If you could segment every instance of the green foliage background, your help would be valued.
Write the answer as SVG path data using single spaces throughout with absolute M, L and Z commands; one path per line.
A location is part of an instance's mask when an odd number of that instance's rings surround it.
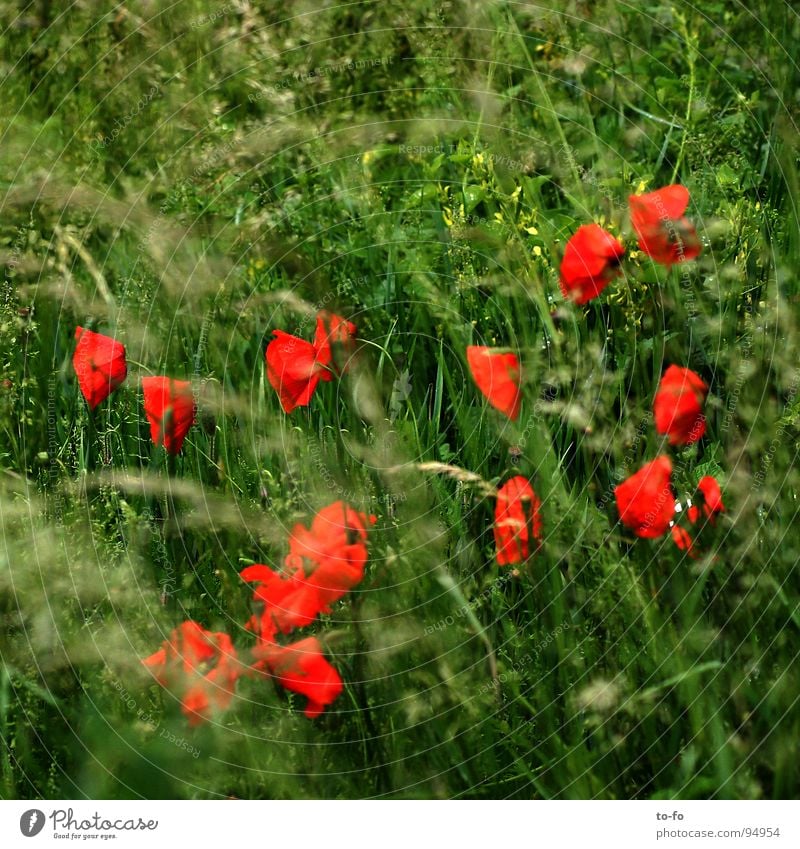
M 785 798 L 798 792 L 798 608 L 799 224 L 797 183 L 800 22 L 786 2 L 504 2 L 481 0 L 329 3 L 203 2 L 39 3 L 0 3 L 0 258 L 4 266 L 0 312 L 0 794 L 3 798 L 242 797 Z M 173 697 L 157 689 L 139 663 L 185 617 L 230 634 L 245 650 L 249 595 L 237 574 L 249 562 L 280 562 L 291 526 L 338 497 L 378 515 L 366 580 L 317 630 L 347 686 L 338 703 L 313 723 L 286 692 L 243 680 L 233 709 L 197 732 L 188 730 Z M 666 539 L 633 541 L 617 524 L 612 487 L 664 448 L 649 418 L 654 388 L 667 363 L 692 366 L 710 383 L 707 437 L 674 456 L 676 492 L 684 500 L 704 473 L 720 476 L 728 512 L 693 561 Z M 585 309 L 563 304 L 556 271 L 565 241 L 579 224 L 597 220 L 636 249 L 626 217 L 627 195 L 677 180 L 688 186 L 704 252 L 698 261 L 669 273 L 634 254 L 621 278 Z M 310 407 L 285 416 L 264 377 L 263 347 L 275 327 L 309 337 L 321 305 L 352 318 L 362 339 L 357 366 L 340 382 L 322 384 Z M 498 568 L 493 558 L 491 486 L 518 472 L 530 476 L 543 502 L 545 544 L 520 575 Z M 201 415 L 173 469 L 150 445 L 137 378 L 162 373 L 196 381 Z M 128 382 L 90 417 L 70 365 L 76 323 L 116 335 L 128 346 Z M 465 371 L 464 346 L 472 343 L 513 347 L 526 371 L 522 416 L 512 425 L 485 405 Z

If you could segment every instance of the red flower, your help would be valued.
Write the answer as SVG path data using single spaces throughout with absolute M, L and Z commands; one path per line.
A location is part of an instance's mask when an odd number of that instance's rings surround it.
M 353 343 L 357 330 L 354 324 L 332 313 L 320 312 L 317 318 L 314 346 L 317 363 L 325 367 L 320 376 L 323 381 L 332 381 L 336 359 L 334 355 L 338 350 L 342 352 L 341 361 L 346 364 L 348 356 L 352 353 Z
M 90 408 L 94 409 L 126 379 L 127 371 L 125 347 L 112 338 L 83 328 L 79 326 L 75 331 L 76 346 L 73 357 L 73 364 L 80 389 Z
M 167 452 L 174 455 L 180 452 L 185 438 L 194 421 L 196 410 L 191 385 L 188 381 L 175 380 L 164 376 L 142 378 L 145 413 L 150 424 L 152 440 L 156 446 L 163 444 Z
M 330 612 L 330 607 L 363 579 L 368 553 L 366 542 L 368 525 L 376 522 L 376 517 L 363 514 L 339 501 L 324 508 L 314 518 L 310 530 L 299 524 L 294 527 L 289 540 L 290 552 L 286 559 L 286 572 L 281 574 L 264 565 L 256 564 L 245 568 L 240 574 L 245 581 L 256 583 L 253 599 L 262 606 L 245 627 L 256 634 L 261 642 L 273 642 L 278 632 L 285 634 L 296 628 L 310 624 L 318 614 Z
M 314 718 L 320 715 L 326 706 L 335 701 L 342 691 L 343 683 L 337 671 L 324 657 L 320 644 L 316 638 L 310 637 L 284 647 L 276 645 L 263 644 L 255 647 L 252 652 L 258 662 L 255 666 L 275 678 L 285 688 L 307 697 L 308 702 L 304 712 L 308 718 Z
M 689 202 L 689 192 L 683 185 L 671 185 L 650 193 L 637 196 L 630 196 L 629 201 L 632 225 L 638 237 L 640 249 L 655 261 L 668 267 L 675 263 L 695 259 L 701 253 L 701 246 L 694 227 L 684 215 Z
M 265 354 L 268 380 L 278 394 L 285 413 L 291 413 L 297 406 L 308 406 L 319 381 L 330 381 L 334 373 L 334 352 L 338 349 L 349 351 L 356 333 L 355 325 L 339 316 L 322 311 L 318 316 L 314 344 L 279 330 L 272 331 L 274 338 L 267 347 Z
M 278 394 L 285 413 L 290 413 L 298 406 L 307 406 L 325 369 L 316 359 L 316 351 L 311 343 L 277 329 L 273 333 L 274 339 L 268 344 L 266 352 L 267 379 Z
M 498 491 L 495 513 L 494 535 L 497 551 L 497 560 L 500 565 L 515 564 L 523 561 L 529 557 L 531 540 L 541 540 L 542 526 L 539 510 L 541 503 L 527 480 L 521 476 L 516 476 L 507 481 Z
M 683 528 L 674 523 L 670 530 L 673 539 L 676 545 L 680 550 L 685 551 L 692 557 L 695 557 L 693 545 L 693 541 L 689 533 Z
M 194 621 L 186 621 L 172 632 L 169 639 L 164 641 L 161 649 L 141 662 L 151 668 L 156 679 L 161 686 L 174 691 L 181 698 L 182 710 L 187 717 L 191 726 L 196 726 L 209 719 L 214 711 L 227 709 L 233 697 L 235 684 L 240 672 L 240 667 L 230 638 L 227 634 L 208 632 Z
M 256 635 L 260 642 L 274 642 L 278 632 L 286 634 L 296 628 L 305 626 L 311 623 L 322 609 L 323 605 L 316 592 L 291 575 L 282 575 L 261 564 L 255 564 L 244 569 L 240 574 L 243 580 L 257 584 L 252 598 L 260 608 L 251 618 L 245 627 Z
M 276 636 L 311 623 L 319 613 L 329 612 L 331 605 L 362 580 L 367 559 L 367 527 L 376 522 L 376 517 L 359 512 L 340 500 L 319 510 L 309 529 L 297 524 L 290 535 L 290 552 L 286 559 L 287 573 L 279 574 L 263 564 L 250 565 L 240 573 L 245 581 L 256 583 L 253 599 L 260 607 L 244 627 L 257 635 L 257 643 L 253 651 L 255 662 L 252 668 L 272 676 L 285 687 L 308 697 L 306 716 L 314 718 L 342 692 L 342 682 L 337 672 L 326 660 L 316 639 L 311 638 L 283 647 L 275 643 Z
M 512 420 L 516 420 L 519 414 L 521 402 L 519 384 L 520 368 L 517 356 L 512 353 L 498 353 L 485 346 L 468 346 L 466 350 L 467 361 L 476 384 L 489 403 Z
M 656 538 L 667 532 L 675 511 L 675 499 L 670 484 L 672 465 L 668 457 L 661 456 L 641 467 L 639 471 L 624 481 L 615 488 L 615 496 L 621 522 L 632 530 L 636 536 L 646 538 Z
M 717 481 L 711 476 L 705 476 L 698 482 L 698 487 L 701 497 L 703 515 L 713 523 L 717 514 L 725 511 L 725 507 L 722 500 L 721 490 Z M 689 520 L 694 524 L 700 519 L 700 508 L 693 504 L 688 511 Z
M 702 409 L 708 390 L 707 384 L 693 370 L 672 365 L 664 373 L 654 399 L 654 411 L 656 428 L 659 434 L 668 434 L 670 445 L 684 445 L 694 443 L 705 434 L 706 424 Z
M 310 530 L 299 524 L 292 530 L 289 541 L 290 553 L 286 560 L 286 567 L 293 570 L 293 577 L 319 600 L 319 612 L 329 612 L 330 605 L 342 597 L 362 580 L 368 556 L 367 542 L 367 527 L 376 522 L 376 517 L 356 511 L 344 502 L 337 501 L 320 510 L 313 520 Z
M 596 224 L 589 224 L 580 226 L 567 243 L 560 269 L 560 287 L 565 298 L 570 298 L 580 305 L 598 296 L 609 283 L 619 274 L 621 261 L 625 251 L 624 246 L 612 235 Z

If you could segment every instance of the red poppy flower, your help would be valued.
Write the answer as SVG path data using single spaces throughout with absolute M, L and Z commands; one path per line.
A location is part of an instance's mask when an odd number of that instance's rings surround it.
M 111 337 L 91 331 L 79 326 L 75 331 L 76 346 L 73 357 L 73 364 L 80 389 L 90 408 L 94 409 L 125 380 L 127 373 L 125 346 Z
M 180 452 L 185 438 L 195 419 L 196 408 L 191 386 L 188 381 L 175 380 L 164 376 L 142 378 L 145 413 L 150 424 L 152 440 L 156 446 L 163 444 L 167 452 L 174 455 Z
M 611 234 L 596 224 L 589 224 L 580 226 L 567 243 L 560 268 L 560 287 L 565 298 L 570 298 L 580 305 L 598 296 L 604 289 L 620 272 L 620 264 L 625 252 L 624 246 Z
M 521 476 L 516 476 L 507 481 L 498 491 L 495 513 L 494 535 L 497 551 L 497 560 L 500 565 L 515 564 L 526 560 L 531 552 L 531 542 L 541 540 L 542 528 L 540 513 L 541 502 L 534 492 L 528 480 Z
M 225 710 L 232 700 L 236 681 L 240 673 L 240 666 L 230 638 L 226 633 L 214 633 L 203 629 L 197 622 L 187 621 L 171 632 L 170 639 L 164 641 L 161 649 L 141 662 L 151 668 L 156 679 L 162 686 L 173 691 L 181 698 L 182 710 L 187 717 L 191 726 L 196 726 L 209 719 L 215 710 Z
M 297 406 L 307 406 L 320 380 L 331 381 L 335 372 L 335 354 L 342 350 L 345 359 L 350 351 L 356 332 L 355 325 L 339 316 L 326 312 L 320 312 L 317 318 L 314 344 L 279 330 L 272 331 L 274 338 L 267 347 L 265 354 L 268 380 L 278 394 L 285 413 L 291 413 Z
M 262 564 L 255 564 L 244 569 L 240 574 L 243 580 L 256 584 L 253 597 L 258 608 L 246 625 L 246 629 L 254 633 L 260 642 L 273 642 L 278 632 L 286 634 L 296 628 L 303 627 L 313 622 L 324 606 L 316 591 L 291 575 L 282 575 Z
M 675 499 L 670 484 L 672 465 L 668 457 L 661 456 L 646 464 L 637 472 L 615 488 L 615 496 L 621 522 L 632 530 L 636 536 L 646 538 L 656 538 L 667 532 L 675 511 Z
M 725 511 L 725 507 L 722 499 L 721 489 L 715 478 L 711 476 L 705 476 L 698 482 L 698 487 L 701 497 L 703 515 L 713 523 L 717 514 Z M 701 513 L 700 508 L 693 504 L 688 511 L 689 520 L 694 524 L 699 520 Z
M 512 353 L 499 353 L 486 346 L 468 346 L 466 350 L 467 361 L 474 380 L 479 389 L 488 400 L 490 404 L 512 420 L 516 420 L 519 414 L 521 399 L 519 386 L 520 368 L 517 356 Z
M 707 516 L 726 511 L 722 499 L 721 488 L 715 478 L 711 476 L 705 476 L 698 482 L 698 489 L 702 492 L 704 499 L 704 511 Z
M 342 597 L 362 580 L 367 559 L 367 526 L 375 522 L 377 517 L 364 515 L 340 501 L 324 507 L 314 518 L 310 530 L 299 524 L 292 531 L 289 542 L 290 552 L 286 559 L 286 571 L 281 574 L 262 564 L 250 565 L 240 573 L 244 581 L 256 583 L 253 599 L 262 608 L 250 618 L 246 628 L 256 634 L 261 642 L 273 642 L 278 632 L 285 634 L 296 628 L 310 624 L 318 614 L 330 612 L 330 606 Z
M 266 363 L 268 380 L 279 396 L 284 411 L 290 414 L 297 406 L 307 406 L 322 375 L 326 373 L 325 367 L 317 361 L 314 345 L 304 340 L 277 329 L 273 333 L 274 338 L 268 345 L 266 351 Z
M 690 534 L 683 528 L 676 524 L 673 524 L 670 530 L 673 539 L 676 545 L 680 550 L 685 551 L 691 556 L 695 556 L 694 553 L 693 541 Z
M 255 647 L 252 652 L 258 662 L 257 667 L 273 677 L 288 690 L 306 696 L 308 700 L 304 713 L 309 718 L 314 718 L 320 715 L 326 706 L 332 703 L 342 692 L 343 684 L 338 672 L 324 657 L 320 644 L 316 638 L 310 637 L 284 647 L 276 645 L 263 644 Z
M 647 194 L 629 197 L 629 202 L 632 225 L 638 237 L 640 249 L 655 261 L 668 267 L 675 263 L 694 259 L 701 253 L 701 245 L 694 227 L 684 215 L 689 203 L 689 192 L 683 185 L 671 185 Z
M 294 579 L 309 591 L 314 593 L 320 604 L 319 612 L 329 612 L 330 605 L 342 597 L 362 580 L 368 556 L 367 542 L 367 527 L 376 522 L 376 517 L 359 512 L 342 501 L 337 501 L 320 510 L 314 518 L 310 530 L 299 524 L 292 530 L 289 541 L 290 553 L 286 560 L 286 567 L 292 571 Z
M 705 433 L 706 423 L 702 410 L 708 391 L 708 385 L 693 370 L 672 365 L 664 373 L 654 399 L 654 411 L 656 428 L 659 434 L 668 434 L 670 445 L 685 445 L 693 443 L 700 439 Z
M 337 315 L 326 312 L 320 312 L 317 318 L 314 346 L 317 363 L 326 369 L 320 373 L 320 378 L 324 381 L 332 381 L 337 358 L 344 365 L 352 352 L 353 344 L 357 330 L 355 325 Z

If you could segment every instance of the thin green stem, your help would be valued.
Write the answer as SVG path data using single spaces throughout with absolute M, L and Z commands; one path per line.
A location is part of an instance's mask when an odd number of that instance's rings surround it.
M 689 66 L 689 89 L 684 124 L 679 151 L 675 163 L 670 183 L 675 183 L 682 162 L 693 109 L 696 83 L 696 41 L 690 36 L 685 18 L 680 17 L 682 34 L 687 48 L 687 59 Z

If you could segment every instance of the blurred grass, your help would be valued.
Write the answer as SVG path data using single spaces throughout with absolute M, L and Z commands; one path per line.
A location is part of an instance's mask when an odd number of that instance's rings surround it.
M 439 2 L 332 4 L 181 3 L 0 5 L 0 192 L 0 255 L 5 267 L 0 313 L 0 514 L 4 544 L 0 552 L 0 797 L 250 797 L 785 798 L 798 791 L 798 476 L 797 190 L 798 18 L 789 4 Z M 379 515 L 367 579 L 318 630 L 347 688 L 323 718 L 309 723 L 288 694 L 245 680 L 235 707 L 214 724 L 190 733 L 170 697 L 152 687 L 137 662 L 187 615 L 245 645 L 249 595 L 236 575 L 245 563 L 280 561 L 289 527 L 338 497 Z M 720 475 L 728 511 L 702 560 L 686 560 L 668 539 L 632 542 L 616 524 L 612 486 L 663 448 L 648 419 L 654 387 L 667 363 L 691 365 L 711 384 L 708 436 L 676 457 L 676 489 L 685 498 L 703 473 Z M 598 220 L 635 247 L 624 213 L 629 193 L 670 181 L 686 183 L 705 253 L 680 275 L 637 258 L 600 300 L 579 311 L 563 304 L 556 284 L 560 249 L 577 224 Z M 263 348 L 274 327 L 310 337 L 315 311 L 323 305 L 354 320 L 362 343 L 350 376 L 321 386 L 311 406 L 285 417 L 264 378 Z M 493 561 L 492 501 L 465 479 L 403 464 L 448 463 L 495 484 L 514 472 L 531 476 L 543 503 L 545 543 L 528 571 L 513 578 Z M 136 378 L 161 372 L 196 381 L 202 409 L 172 475 L 150 443 Z M 116 333 L 127 344 L 131 378 L 90 420 L 70 367 L 75 324 Z M 472 343 L 514 347 L 525 364 L 525 399 L 518 424 L 506 423 L 479 398 L 466 370 L 463 347 Z

